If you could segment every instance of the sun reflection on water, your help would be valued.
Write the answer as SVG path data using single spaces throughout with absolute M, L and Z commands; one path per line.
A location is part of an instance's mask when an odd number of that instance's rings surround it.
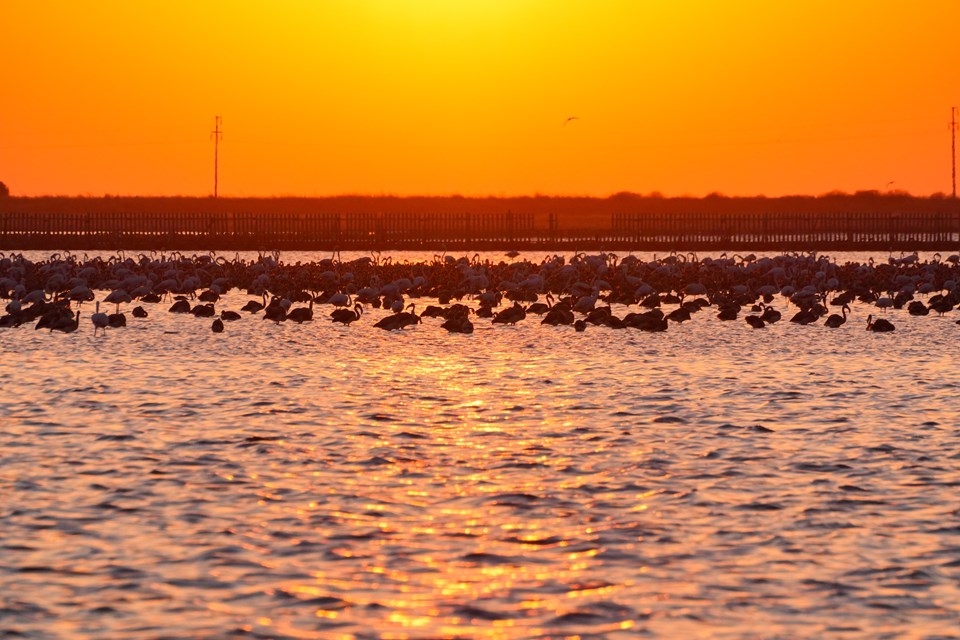
M 0 435 L 0 552 L 0 594 L 17 628 L 80 637 L 100 623 L 100 637 L 135 638 L 171 630 L 173 635 L 314 638 L 537 637 L 697 637 L 728 628 L 731 636 L 831 637 L 829 626 L 857 626 L 851 637 L 879 636 L 907 620 L 928 635 L 955 633 L 957 592 L 951 488 L 960 480 L 955 459 L 957 389 L 946 360 L 928 356 L 923 336 L 904 330 L 902 362 L 867 357 L 876 336 L 819 332 L 813 342 L 794 327 L 774 327 L 765 339 L 731 326 L 721 339 L 712 320 L 700 317 L 657 337 L 617 334 L 598 328 L 580 341 L 539 327 L 478 328 L 470 341 L 452 342 L 426 325 L 395 336 L 356 326 L 265 327 L 242 321 L 216 341 L 188 319 L 159 314 L 152 324 L 92 342 L 78 333 L 71 344 L 32 332 L 18 347 L 22 365 L 15 373 L 0 363 L 5 429 Z M 197 339 L 169 342 L 162 329 Z M 138 340 L 153 359 L 129 352 Z M 94 619 L 78 612 L 111 608 Z M 951 325 L 935 338 L 947 345 Z

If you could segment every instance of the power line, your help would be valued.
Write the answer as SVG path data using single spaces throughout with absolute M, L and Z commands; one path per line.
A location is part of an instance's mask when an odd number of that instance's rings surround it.
M 222 140 L 223 132 L 221 129 L 222 119 L 220 116 L 215 116 L 215 130 L 211 134 L 215 143 L 214 180 L 214 191 L 213 196 L 214 198 L 218 197 L 218 151 L 219 141 Z
M 958 125 L 957 120 L 957 115 L 958 107 L 955 106 L 951 108 L 951 123 L 950 121 L 951 139 L 952 167 L 952 196 L 955 201 L 957 197 L 956 184 L 956 133 Z

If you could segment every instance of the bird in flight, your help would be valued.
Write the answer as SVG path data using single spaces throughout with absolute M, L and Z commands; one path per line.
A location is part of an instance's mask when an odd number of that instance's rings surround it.
M 575 116 L 571 116 L 571 117 L 566 118 L 563 123 L 563 126 L 566 126 L 567 123 L 573 120 L 579 120 L 579 117 Z

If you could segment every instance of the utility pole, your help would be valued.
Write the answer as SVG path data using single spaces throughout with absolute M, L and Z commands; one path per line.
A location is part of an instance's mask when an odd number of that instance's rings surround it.
M 956 134 L 958 125 L 957 120 L 957 115 L 958 107 L 954 106 L 951 110 L 951 120 L 950 124 L 951 136 L 952 166 L 952 197 L 955 201 L 957 197 L 956 184 Z
M 219 141 L 222 140 L 223 132 L 221 129 L 222 119 L 220 116 L 215 116 L 215 130 L 211 134 L 215 143 L 214 181 L 214 192 L 213 196 L 214 198 L 218 197 L 218 149 Z

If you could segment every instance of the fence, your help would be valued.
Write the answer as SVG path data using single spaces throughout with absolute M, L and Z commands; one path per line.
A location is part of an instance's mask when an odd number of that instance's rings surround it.
M 763 249 L 782 250 L 843 249 L 953 249 L 960 245 L 960 212 L 925 212 L 890 214 L 855 212 L 824 215 L 820 213 L 712 214 L 617 213 L 605 218 L 609 223 L 588 228 L 576 228 L 576 219 L 571 215 L 561 224 L 557 213 L 535 218 L 532 213 L 440 214 L 415 213 L 341 214 L 319 213 L 197 213 L 113 212 L 87 213 L 0 211 L 0 249 L 205 249 L 228 250 L 263 249 L 391 249 L 463 248 L 624 249 L 644 250 L 683 249 Z
M 476 215 L 463 214 L 437 215 L 420 213 L 339 215 L 332 214 L 190 213 L 134 213 L 130 212 L 64 213 L 60 212 L 39 214 L 15 211 L 0 213 L 0 247 L 9 249 L 78 248 L 182 249 L 186 248 L 215 249 L 406 248 L 441 246 L 447 243 L 463 245 L 482 244 L 508 244 L 515 240 L 528 238 L 535 234 L 533 214 L 504 213 Z
M 779 247 L 800 248 L 953 248 L 960 242 L 960 215 L 956 212 L 910 212 L 900 213 L 848 212 L 830 214 L 785 212 L 779 213 L 708 214 L 696 213 L 681 216 L 658 214 L 614 214 L 612 221 L 613 235 L 622 241 L 636 244 L 775 248 Z

